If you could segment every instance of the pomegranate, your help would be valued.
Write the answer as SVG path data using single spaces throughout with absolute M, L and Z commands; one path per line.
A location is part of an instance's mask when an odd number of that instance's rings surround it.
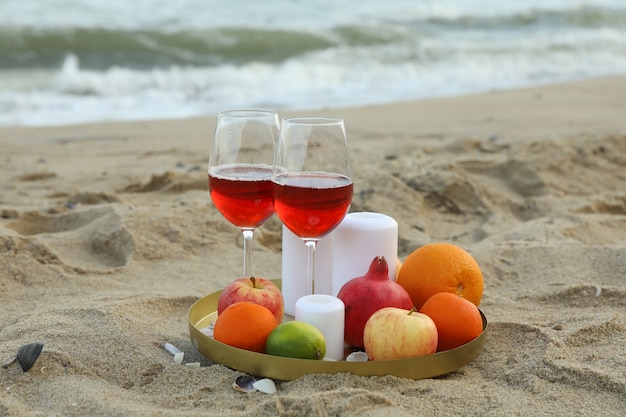
M 412 301 L 406 290 L 388 277 L 388 264 L 384 257 L 378 256 L 372 260 L 368 271 L 364 276 L 354 278 L 343 285 L 337 296 L 345 305 L 345 319 L 344 342 L 351 346 L 363 348 L 363 334 L 366 323 L 370 316 L 380 309 L 386 307 L 394 307 L 409 310 L 413 307 Z

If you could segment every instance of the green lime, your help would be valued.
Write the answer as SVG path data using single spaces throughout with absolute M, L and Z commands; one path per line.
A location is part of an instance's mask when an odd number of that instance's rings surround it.
M 272 355 L 294 358 L 305 359 L 323 359 L 326 352 L 326 343 L 323 335 L 319 329 L 308 323 L 300 321 L 290 321 L 281 324 L 274 328 L 267 338 L 266 345 L 266 353 Z

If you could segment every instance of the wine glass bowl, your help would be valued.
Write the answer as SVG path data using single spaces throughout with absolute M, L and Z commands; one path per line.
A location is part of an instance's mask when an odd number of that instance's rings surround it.
M 305 173 L 278 174 L 274 179 L 275 186 L 274 207 L 284 225 L 297 236 L 303 239 L 318 240 L 338 226 L 347 213 L 351 203 L 353 186 L 350 178 L 344 175 L 321 172 L 309 172 Z
M 286 227 L 306 243 L 307 249 L 307 294 L 312 294 L 314 275 L 313 267 L 316 242 L 329 233 L 340 224 L 348 211 L 352 200 L 353 188 L 351 165 L 343 119 L 320 117 L 300 117 L 283 119 L 275 154 L 272 180 L 274 184 L 274 208 L 277 215 Z
M 214 136 L 211 148 L 208 175 L 209 189 L 212 201 L 219 212 L 231 223 L 241 229 L 244 237 L 244 277 L 249 277 L 251 244 L 254 231 L 274 214 L 273 200 L 272 165 L 279 128 L 278 116 L 275 112 L 258 110 L 231 110 L 222 112 L 218 116 Z
M 260 226 L 274 213 L 272 196 L 273 186 L 270 180 L 271 171 L 262 166 L 237 164 L 223 166 L 212 171 L 209 177 L 210 192 L 214 205 L 227 220 L 237 227 L 244 229 L 254 229 Z

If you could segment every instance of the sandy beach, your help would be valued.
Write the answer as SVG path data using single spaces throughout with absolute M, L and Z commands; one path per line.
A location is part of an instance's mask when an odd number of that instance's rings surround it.
M 308 375 L 290 382 L 277 381 L 276 395 L 236 393 L 230 385 L 241 373 L 210 361 L 191 346 L 186 312 L 197 299 L 222 288 L 241 274 L 242 236 L 213 208 L 207 189 L 207 164 L 215 118 L 0 129 L 0 362 L 11 357 L 24 344 L 41 340 L 45 349 L 28 373 L 16 363 L 0 370 L 0 416 L 192 416 L 482 416 L 539 415 L 622 416 L 626 407 L 626 76 L 371 107 L 293 113 L 344 117 L 353 159 L 355 193 L 351 210 L 385 213 L 399 221 L 399 259 L 428 242 L 452 242 L 472 253 L 485 275 L 485 293 L 480 307 L 490 323 L 482 355 L 459 370 L 437 378 L 414 380 L 393 377 L 361 377 L 348 374 Z M 275 216 L 256 232 L 252 255 L 254 274 L 275 279 L 281 276 L 281 224 Z M 168 341 L 185 352 L 185 362 L 201 362 L 200 369 L 177 365 L 163 346 Z

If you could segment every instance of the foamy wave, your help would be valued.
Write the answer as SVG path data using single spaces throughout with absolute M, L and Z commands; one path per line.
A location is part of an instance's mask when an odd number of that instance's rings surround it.
M 305 2 L 296 2 L 281 0 L 239 0 L 235 2 L 207 2 L 203 0 L 180 0 L 173 2 L 164 2 L 160 0 L 137 0 L 130 2 L 126 0 L 39 0 L 19 1 L 5 1 L 0 4 L 0 23 L 4 26 L 32 27 L 49 29 L 73 27 L 98 28 L 114 30 L 134 30 L 150 28 L 166 32 L 209 27 L 247 27 L 279 29 L 326 29 L 353 23 L 378 21 L 399 22 L 422 20 L 451 20 L 465 18 L 481 19 L 517 15 L 543 14 L 550 11 L 575 12 L 593 8 L 623 10 L 624 4 L 622 0 L 527 0 L 518 2 L 497 0 L 444 0 L 432 1 L 396 0 L 382 3 L 378 0 L 313 0 Z
M 94 1 L 84 0 L 84 8 L 71 8 L 78 0 L 58 0 L 68 7 L 68 12 L 45 17 L 38 27 L 21 26 L 30 3 L 38 3 L 41 11 L 50 6 L 46 1 L 0 3 L 0 23 L 10 15 L 13 22 L 0 28 L 0 125 L 73 123 L 96 120 L 117 120 L 190 116 L 239 107 L 250 107 L 297 110 L 373 104 L 626 73 L 626 8 L 615 0 L 573 3 L 563 0 L 533 0 L 521 2 L 442 0 L 438 2 L 417 2 L 401 0 L 387 8 L 372 0 L 361 1 L 355 16 L 340 12 L 337 1 L 317 0 L 304 7 L 309 13 L 299 13 L 283 0 L 243 3 L 258 6 L 254 10 L 219 2 L 208 18 L 207 9 L 184 9 L 172 14 L 168 2 L 151 13 L 138 15 L 137 11 L 157 0 L 124 1 L 110 0 L 99 15 L 93 11 Z M 121 16 L 102 25 L 113 9 Z M 6 14 L 8 4 L 21 9 L 21 13 Z M 184 4 L 199 6 L 192 0 L 182 0 Z M 69 17 L 84 26 L 74 27 Z M 275 14 L 264 9 L 274 5 Z M 79 20 L 75 13 L 86 13 Z

